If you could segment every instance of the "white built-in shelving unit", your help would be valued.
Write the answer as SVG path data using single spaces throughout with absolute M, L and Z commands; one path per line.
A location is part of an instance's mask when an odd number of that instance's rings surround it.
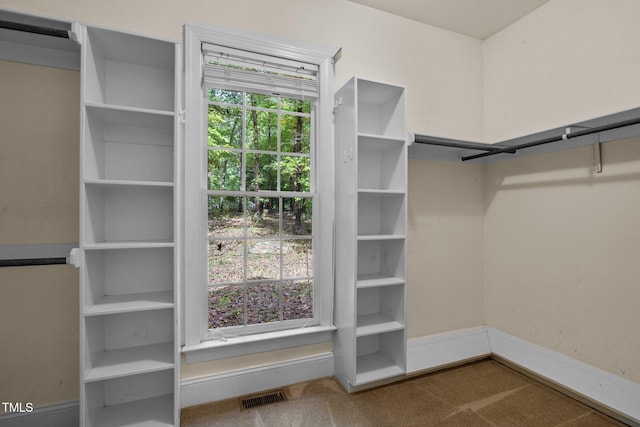
M 336 272 L 335 319 L 338 329 L 335 342 L 335 374 L 349 392 L 404 375 L 406 363 L 406 262 L 407 170 L 407 135 L 405 119 L 405 88 L 361 79 L 353 77 L 336 94 L 335 126 L 336 132 Z
M 178 226 L 176 163 L 178 154 L 179 47 L 178 43 L 100 28 L 77 26 L 77 36 L 82 46 L 81 173 L 81 217 L 80 244 L 81 256 L 81 426 L 167 426 L 179 424 L 179 359 L 177 267 Z

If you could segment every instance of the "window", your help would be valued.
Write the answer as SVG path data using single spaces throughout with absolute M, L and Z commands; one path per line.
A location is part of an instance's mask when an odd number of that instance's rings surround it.
M 271 323 L 278 328 L 293 327 L 293 320 L 313 321 L 313 219 L 315 162 L 313 155 L 314 103 L 300 94 L 300 98 L 222 89 L 224 82 L 217 82 L 206 90 L 207 99 L 208 191 L 208 326 L 214 336 L 225 328 L 243 327 Z
M 214 348 L 223 340 L 227 349 L 230 342 L 244 343 L 267 339 L 279 340 L 273 349 L 329 340 L 333 291 L 333 169 L 334 155 L 332 122 L 331 57 L 327 48 L 310 47 L 268 37 L 188 25 L 186 33 L 186 114 L 184 164 L 184 216 L 185 350 L 188 362 L 192 352 Z M 207 360 L 223 356 L 219 353 L 197 358 Z M 245 354 L 244 349 L 230 354 Z

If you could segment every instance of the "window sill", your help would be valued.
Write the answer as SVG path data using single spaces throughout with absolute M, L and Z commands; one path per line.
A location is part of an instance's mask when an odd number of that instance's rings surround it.
M 330 341 L 334 330 L 336 330 L 336 326 L 316 326 L 310 327 L 236 337 L 219 340 L 204 341 L 199 344 L 182 347 L 182 351 L 185 355 L 188 364 L 221 359 L 257 353 L 278 350 Z

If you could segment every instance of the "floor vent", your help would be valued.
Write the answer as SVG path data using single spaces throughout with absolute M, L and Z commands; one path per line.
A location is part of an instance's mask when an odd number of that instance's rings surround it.
M 240 405 L 242 410 L 254 408 L 262 406 L 287 400 L 285 393 L 281 390 L 276 391 L 258 395 L 256 395 L 240 399 Z

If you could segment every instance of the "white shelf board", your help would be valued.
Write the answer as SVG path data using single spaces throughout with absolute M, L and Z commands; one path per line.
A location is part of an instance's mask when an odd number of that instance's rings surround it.
M 357 319 L 356 335 L 359 337 L 369 335 L 400 330 L 404 329 L 404 325 L 400 322 L 379 313 L 371 314 L 358 316 Z
M 396 143 L 406 143 L 406 136 L 393 136 L 383 135 L 368 133 L 358 132 L 358 138 L 363 139 L 369 139 L 373 141 L 381 142 Z
M 173 412 L 174 404 L 174 397 L 172 394 L 152 398 L 103 407 L 97 410 L 98 427 L 124 427 L 128 426 L 145 427 L 149 427 L 174 426 L 174 416 Z
M 83 246 L 83 250 L 103 250 L 126 249 L 140 249 L 163 248 L 169 248 L 174 247 L 174 242 L 158 241 L 150 241 L 146 242 L 140 241 L 133 241 L 129 242 L 121 241 L 119 242 L 98 242 L 88 243 Z
M 87 371 L 84 377 L 84 382 L 90 382 L 120 377 L 124 376 L 170 369 L 174 369 L 174 348 L 173 343 L 162 343 L 135 347 L 131 347 L 115 350 L 105 351 L 94 355 L 96 359 L 92 368 Z
M 173 111 L 159 110 L 110 104 L 96 103 L 86 101 L 84 105 L 87 111 L 95 115 L 101 120 L 106 123 L 144 127 L 163 128 L 169 128 L 173 126 L 173 121 L 175 114 Z
M 358 357 L 356 363 L 356 385 L 365 384 L 371 382 L 405 374 L 405 371 L 381 353 L 378 352 Z
M 155 181 L 146 181 L 124 180 L 116 180 L 94 179 L 85 179 L 84 181 L 85 185 L 94 187 L 105 188 L 173 188 L 174 186 L 173 182 Z
M 406 190 L 394 189 L 388 189 L 366 188 L 358 188 L 358 193 L 372 194 L 387 195 L 402 195 L 406 194 Z
M 404 235 L 390 234 L 374 234 L 370 235 L 359 235 L 357 236 L 357 240 L 362 241 L 366 241 L 387 240 L 402 240 L 406 238 L 406 236 Z
M 372 274 L 365 274 L 357 276 L 357 288 L 364 288 L 377 287 L 398 285 L 402 285 L 405 283 L 405 279 L 398 277 L 377 273 Z
M 107 295 L 100 299 L 98 303 L 86 308 L 84 312 L 85 316 L 105 315 L 118 313 L 142 311 L 173 308 L 174 306 L 173 299 L 173 291 L 161 291 L 157 292 L 151 292 L 132 294 Z

